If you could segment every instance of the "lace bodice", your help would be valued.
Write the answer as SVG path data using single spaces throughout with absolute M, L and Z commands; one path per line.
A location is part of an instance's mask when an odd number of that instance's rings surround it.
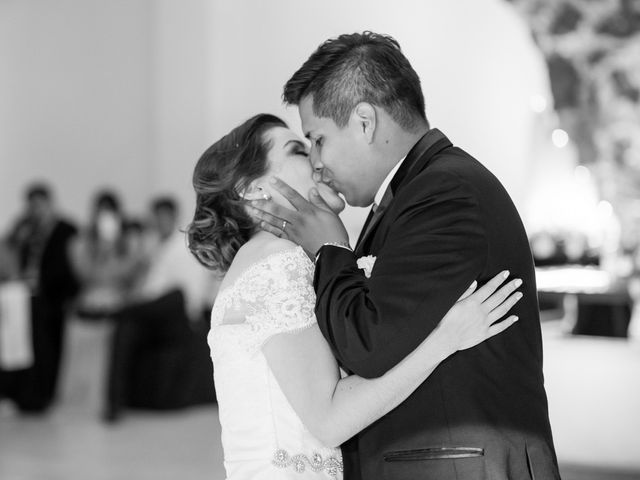
M 247 268 L 233 284 L 220 292 L 217 297 L 212 313 L 211 323 L 213 328 L 223 324 L 242 326 L 251 333 L 238 338 L 242 343 L 242 347 L 248 353 L 254 353 L 273 334 L 309 327 L 315 323 L 314 309 L 315 303 L 315 295 L 312 284 L 314 267 L 300 247 L 273 254 Z M 215 348 L 211 353 L 215 355 Z M 210 339 L 215 343 L 214 337 Z
M 313 326 L 316 322 L 314 313 L 315 295 L 312 283 L 314 266 L 300 246 L 273 254 L 250 266 L 229 286 L 219 292 L 212 311 L 211 328 L 208 339 L 213 361 L 225 460 L 228 479 L 332 479 L 341 478 L 342 464 L 339 450 L 323 446 L 304 426 L 282 392 L 269 368 L 261 348 L 270 337 L 277 334 L 295 331 Z

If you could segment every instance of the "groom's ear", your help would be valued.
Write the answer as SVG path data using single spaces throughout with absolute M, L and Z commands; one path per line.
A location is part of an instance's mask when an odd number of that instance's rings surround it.
M 367 102 L 361 102 L 354 108 L 351 119 L 369 144 L 373 142 L 374 134 L 377 124 L 377 114 L 373 105 Z

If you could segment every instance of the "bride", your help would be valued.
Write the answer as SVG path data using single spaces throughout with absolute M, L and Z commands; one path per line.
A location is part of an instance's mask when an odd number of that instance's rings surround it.
M 339 445 L 396 407 L 418 387 L 442 361 L 459 350 L 469 348 L 506 329 L 518 319 L 514 315 L 496 324 L 522 296 L 514 290 L 520 285 L 517 279 L 499 288 L 508 274 L 503 272 L 476 291 L 475 283 L 448 312 L 434 331 L 411 354 L 381 377 L 368 380 L 354 375 L 341 377 L 341 371 L 318 327 L 314 316 L 315 296 L 313 286 L 314 263 L 298 245 L 259 229 L 246 211 L 247 200 L 269 198 L 288 206 L 288 202 L 270 187 L 269 178 L 275 174 L 301 193 L 317 187 L 331 209 L 337 212 L 344 208 L 343 200 L 326 186 L 314 183 L 305 145 L 279 118 L 265 113 L 251 118 L 210 147 L 199 159 L 192 178 L 197 200 L 194 218 L 187 231 L 190 250 L 203 265 L 225 273 L 212 313 L 209 341 L 213 362 L 226 471 L 229 480 L 262 479 L 343 478 Z

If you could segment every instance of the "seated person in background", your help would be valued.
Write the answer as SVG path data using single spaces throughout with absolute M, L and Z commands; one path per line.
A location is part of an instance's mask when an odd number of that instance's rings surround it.
M 213 302 L 205 288 L 211 288 L 210 273 L 193 258 L 186 246 L 184 234 L 178 229 L 178 206 L 173 198 L 163 197 L 153 200 L 151 208 L 152 219 L 145 250 L 146 261 L 130 304 L 117 314 L 107 384 L 107 404 L 104 416 L 105 421 L 116 421 L 125 405 L 153 408 L 174 408 L 213 400 L 212 375 L 206 342 L 206 329 L 199 328 L 201 335 L 194 333 L 202 319 L 203 310 Z M 157 362 L 146 360 L 155 355 Z
M 137 301 L 151 301 L 176 290 L 182 293 L 189 318 L 193 320 L 201 319 L 203 305 L 209 302 L 205 300 L 209 293 L 204 290 L 209 273 L 191 255 L 186 245 L 185 234 L 178 229 L 178 207 L 176 201 L 170 197 L 159 197 L 152 202 L 151 209 L 151 228 L 147 239 L 146 252 L 146 271 L 142 275 L 137 287 L 135 296 Z
M 65 319 L 69 302 L 76 294 L 78 285 L 70 260 L 70 246 L 77 232 L 76 227 L 61 216 L 56 210 L 50 188 L 47 184 L 35 183 L 27 188 L 25 196 L 25 212 L 16 222 L 8 238 L 9 245 L 17 259 L 18 278 L 28 283 L 31 289 L 32 327 L 34 362 L 30 368 L 12 373 L 13 378 L 7 381 L 8 396 L 14 399 L 21 411 L 42 412 L 52 403 L 55 396 L 64 337 Z
M 82 283 L 82 289 L 76 303 L 76 314 L 83 318 L 101 318 L 110 317 L 127 302 L 142 260 L 142 250 L 138 242 L 130 241 L 132 236 L 134 240 L 141 236 L 142 224 L 127 222 L 123 213 L 120 201 L 116 193 L 109 190 L 102 190 L 96 194 L 93 202 L 91 216 L 87 230 L 74 245 L 72 250 L 75 269 Z

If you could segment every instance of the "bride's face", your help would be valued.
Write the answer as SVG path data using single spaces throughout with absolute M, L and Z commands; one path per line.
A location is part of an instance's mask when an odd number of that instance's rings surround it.
M 307 199 L 311 188 L 317 188 L 321 196 L 333 211 L 337 213 L 344 209 L 345 203 L 339 195 L 324 184 L 315 182 L 312 175 L 313 171 L 308 156 L 308 148 L 301 138 L 286 127 L 275 127 L 266 132 L 267 139 L 272 145 L 267 157 L 269 168 L 261 187 L 272 196 L 273 200 L 286 206 L 291 207 L 288 201 L 269 184 L 268 179 L 272 176 L 277 176 L 298 192 Z

